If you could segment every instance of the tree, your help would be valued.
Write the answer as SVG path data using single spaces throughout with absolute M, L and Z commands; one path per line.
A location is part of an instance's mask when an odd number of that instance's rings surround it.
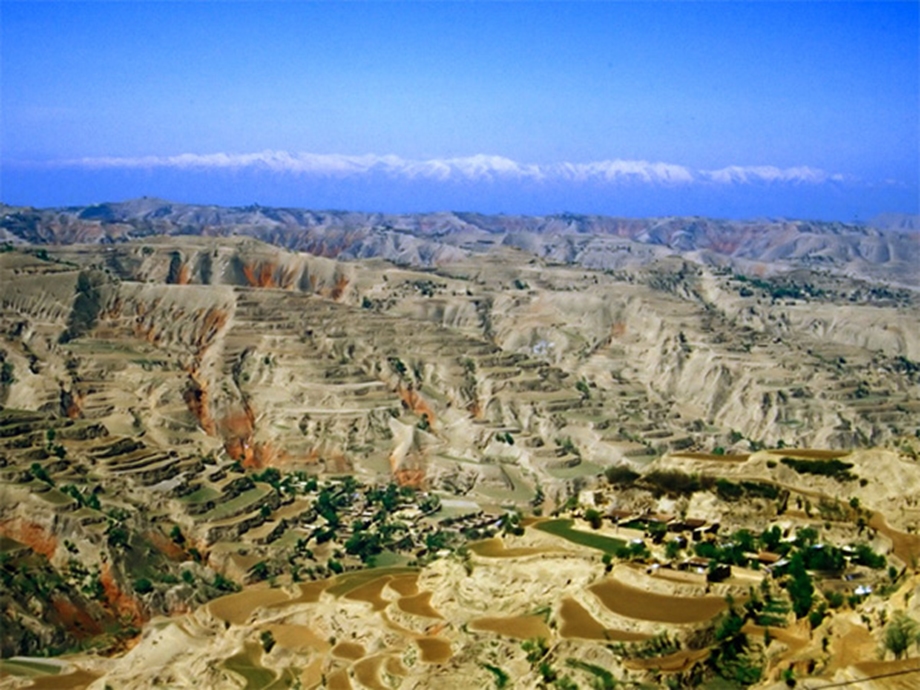
M 920 625 L 903 611 L 897 611 L 884 630 L 882 641 L 885 648 L 893 653 L 896 659 L 901 659 L 906 653 L 911 644 L 915 643 L 920 644 Z
M 594 530 L 599 529 L 602 525 L 603 520 L 600 512 L 594 508 L 590 508 L 584 512 L 584 518 Z
M 260 581 L 265 580 L 268 576 L 270 572 L 268 564 L 264 561 L 259 561 L 249 569 L 249 573 L 254 580 Z
M 803 557 L 799 551 L 792 556 L 790 564 L 790 579 L 785 585 L 792 601 L 792 606 L 797 618 L 801 618 L 808 614 L 813 602 L 814 588 L 811 578 L 806 571 Z
M 260 640 L 265 653 L 270 653 L 275 646 L 276 642 L 272 633 L 270 630 L 263 630 L 260 635 Z
M 145 594 L 151 592 L 153 588 L 152 582 L 148 578 L 141 578 L 135 579 L 134 584 L 134 589 L 136 593 L 141 594 Z
M 680 541 L 676 539 L 674 539 L 667 542 L 665 546 L 665 553 L 666 557 L 670 560 L 674 560 L 679 556 L 682 549 Z

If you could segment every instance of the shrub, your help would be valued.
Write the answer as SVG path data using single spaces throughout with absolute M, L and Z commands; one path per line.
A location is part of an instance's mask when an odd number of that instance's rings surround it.
M 643 481 L 654 490 L 671 495 L 690 495 L 699 491 L 711 489 L 716 483 L 713 478 L 694 474 L 689 474 L 676 470 L 656 470 L 644 475 Z
M 592 529 L 597 530 L 602 526 L 602 516 L 600 512 L 592 508 L 585 511 L 584 517 L 586 521 L 588 521 L 592 528 Z
M 851 481 L 857 478 L 849 471 L 853 466 L 853 464 L 834 459 L 827 460 L 797 459 L 786 457 L 782 457 L 780 462 L 801 474 L 810 474 L 831 477 L 839 481 Z
M 901 659 L 906 653 L 911 644 L 920 643 L 920 629 L 917 622 L 903 611 L 899 610 L 885 628 L 882 639 L 885 649 L 892 652 L 896 659 Z
M 276 643 L 272 633 L 270 630 L 263 630 L 260 635 L 260 640 L 265 653 L 270 653 L 274 647 Z
M 134 581 L 133 585 L 135 592 L 139 594 L 146 594 L 153 591 L 153 585 L 151 581 L 147 578 L 139 578 Z
M 607 468 L 604 473 L 606 479 L 610 484 L 627 486 L 631 485 L 638 479 L 640 475 L 625 465 L 614 465 Z

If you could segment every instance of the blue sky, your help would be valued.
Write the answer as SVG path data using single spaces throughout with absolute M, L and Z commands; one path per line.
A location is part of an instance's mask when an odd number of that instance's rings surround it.
M 42 205 L 76 204 L 154 195 L 179 201 L 404 211 L 452 209 L 516 213 L 578 212 L 632 215 L 794 216 L 851 220 L 886 211 L 917 213 L 920 170 L 920 5 L 916 2 L 700 2 L 464 2 L 179 2 L 5 2 L 0 3 L 2 90 L 0 198 L 7 203 Z

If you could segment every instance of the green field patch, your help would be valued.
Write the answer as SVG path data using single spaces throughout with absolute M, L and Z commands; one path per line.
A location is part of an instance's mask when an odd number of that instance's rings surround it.
M 350 572 L 335 577 L 332 585 L 325 590 L 330 594 L 337 597 L 346 595 L 352 591 L 377 579 L 393 575 L 411 573 L 417 572 L 418 569 L 407 567 L 384 567 Z
M 49 490 L 38 494 L 38 497 L 47 502 L 57 506 L 62 506 L 71 504 L 75 505 L 76 503 L 72 497 L 55 488 Z
M 383 568 L 388 568 L 406 566 L 411 559 L 407 556 L 398 553 L 388 549 L 385 549 L 379 553 L 373 556 L 371 567 L 376 569 Z
M 16 552 L 28 548 L 26 545 L 13 539 L 3 535 L 0 535 L 0 553 L 7 553 Z
M 577 530 L 573 528 L 574 520 L 570 519 L 553 519 L 534 523 L 533 528 L 561 537 L 573 543 L 600 550 L 606 553 L 615 553 L 627 544 L 624 540 Z
M 201 516 L 201 520 L 212 521 L 219 520 L 235 516 L 248 511 L 253 506 L 271 493 L 273 489 L 270 485 L 264 484 L 257 484 L 252 488 L 247 490 L 230 500 L 219 504 L 205 514 Z
M 61 671 L 61 665 L 39 661 L 34 659 L 16 658 L 0 660 L 0 674 L 8 674 L 23 677 L 32 677 L 48 675 L 59 675 Z
M 243 690 L 263 690 L 271 685 L 276 679 L 275 673 L 261 665 L 258 661 L 261 655 L 261 650 L 257 644 L 247 643 L 241 652 L 225 660 L 223 665 L 226 669 L 243 677 L 246 682 Z

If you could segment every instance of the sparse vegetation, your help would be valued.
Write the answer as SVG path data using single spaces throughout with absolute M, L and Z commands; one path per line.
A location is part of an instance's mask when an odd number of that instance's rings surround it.
M 850 471 L 854 464 L 834 459 L 823 460 L 801 459 L 784 457 L 779 461 L 785 465 L 800 473 L 831 477 L 839 481 L 854 481 L 857 477 Z

